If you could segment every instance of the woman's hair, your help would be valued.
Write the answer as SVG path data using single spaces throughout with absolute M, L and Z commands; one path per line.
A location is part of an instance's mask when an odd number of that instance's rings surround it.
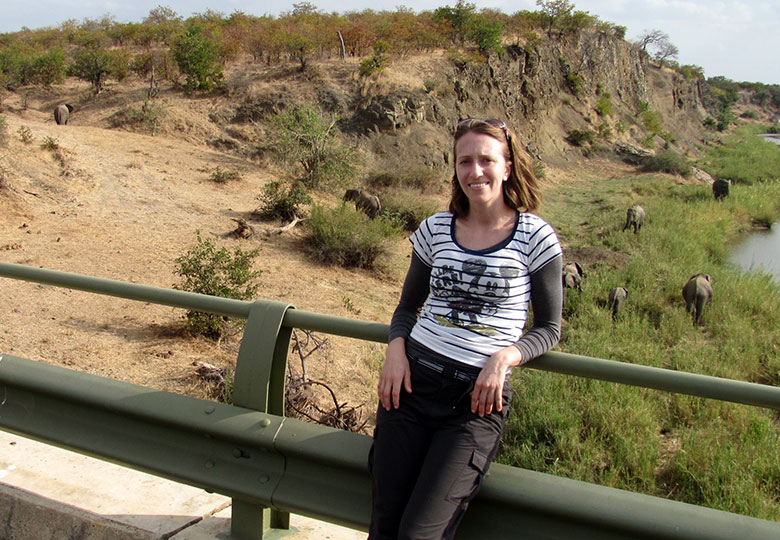
M 457 177 L 457 144 L 461 137 L 470 132 L 485 134 L 505 143 L 504 157 L 511 165 L 509 178 L 502 184 L 504 201 L 509 207 L 519 211 L 534 212 L 541 203 L 541 191 L 536 177 L 525 153 L 518 144 L 516 138 L 505 122 L 497 119 L 476 119 L 468 118 L 458 123 L 454 137 L 453 151 L 455 171 L 452 178 L 452 192 L 449 204 L 449 210 L 458 217 L 465 217 L 469 211 L 469 200 L 461 187 Z

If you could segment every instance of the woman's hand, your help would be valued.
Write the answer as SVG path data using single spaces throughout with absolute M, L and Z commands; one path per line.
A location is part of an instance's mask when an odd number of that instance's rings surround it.
M 494 353 L 488 360 L 479 374 L 475 384 L 474 389 L 471 393 L 471 411 L 482 417 L 493 412 L 494 407 L 500 412 L 503 406 L 503 388 L 508 368 L 522 363 L 522 355 L 516 347 L 511 345 Z
M 407 393 L 412 393 L 409 364 L 406 352 L 405 343 L 405 339 L 401 337 L 397 337 L 390 342 L 386 350 L 386 358 L 380 376 L 377 388 L 380 402 L 387 411 L 400 406 L 400 395 L 402 384 Z

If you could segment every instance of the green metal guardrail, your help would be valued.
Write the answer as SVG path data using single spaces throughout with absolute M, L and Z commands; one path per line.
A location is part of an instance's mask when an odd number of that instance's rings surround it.
M 369 516 L 370 484 L 365 460 L 371 438 L 282 417 L 284 375 L 290 332 L 294 327 L 385 343 L 388 326 L 304 312 L 279 302 L 261 301 L 249 303 L 0 262 L 1 276 L 248 319 L 237 362 L 233 406 L 178 395 L 0 354 L 0 427 L 20 434 L 232 497 L 233 501 L 232 537 L 237 540 L 261 539 L 266 525 L 285 527 L 288 511 L 365 530 Z M 780 538 L 780 524 L 495 464 L 458 533 L 459 540 L 492 538 L 565 539 L 573 538 L 618 539 L 650 538 L 728 540 Z M 548 353 L 527 367 L 760 406 L 780 410 L 780 388 L 559 353 Z

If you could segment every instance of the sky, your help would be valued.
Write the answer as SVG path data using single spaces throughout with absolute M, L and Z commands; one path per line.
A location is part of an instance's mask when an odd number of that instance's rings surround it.
M 723 76 L 734 81 L 762 82 L 768 84 L 780 84 L 780 0 L 570 0 L 577 10 L 586 11 L 602 20 L 627 27 L 626 38 L 633 41 L 646 30 L 662 30 L 679 50 L 677 62 L 702 66 L 706 77 Z M 32 29 L 58 26 L 71 18 L 80 23 L 86 19 L 98 20 L 109 14 L 116 22 L 141 22 L 150 10 L 158 6 L 168 7 L 184 18 L 210 10 L 228 15 L 236 10 L 252 15 L 280 15 L 293 9 L 293 1 L 283 0 L 272 3 L 256 0 L 3 0 L 4 7 L 0 21 L 0 33 L 20 31 L 24 27 Z M 401 6 L 412 8 L 414 12 L 455 5 L 457 0 L 370 0 L 309 0 L 321 11 L 343 13 L 368 9 L 392 11 Z M 509 14 L 525 9 L 538 10 L 535 0 L 475 0 L 470 2 L 478 8 L 491 8 Z

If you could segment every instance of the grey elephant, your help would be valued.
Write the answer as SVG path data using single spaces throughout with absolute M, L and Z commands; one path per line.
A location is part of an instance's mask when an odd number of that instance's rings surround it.
M 721 200 L 729 195 L 730 187 L 730 180 L 718 178 L 713 181 L 712 186 L 713 195 L 716 200 Z
M 54 116 L 55 120 L 58 125 L 63 125 L 67 124 L 69 120 L 70 114 L 73 110 L 73 107 L 69 104 L 58 104 L 54 111 Z
M 621 307 L 628 298 L 628 290 L 624 287 L 618 287 L 611 290 L 608 297 L 608 305 L 612 312 L 612 317 L 614 321 L 619 313 Z
M 564 265 L 562 271 L 562 283 L 564 288 L 567 288 L 581 290 L 581 285 L 584 274 L 581 265 L 576 262 L 571 262 Z
M 646 213 L 644 208 L 639 205 L 634 205 L 627 210 L 626 217 L 626 222 L 623 231 L 633 227 L 634 234 L 638 233 L 645 221 Z
M 363 211 L 371 220 L 381 213 L 381 204 L 379 198 L 375 195 L 368 192 L 362 189 L 347 189 L 343 198 L 344 201 L 353 201 L 355 205 L 356 209 Z
M 692 314 L 693 322 L 694 326 L 698 325 L 705 305 L 711 301 L 713 294 L 712 279 L 709 274 L 699 273 L 692 276 L 684 286 L 682 290 L 682 295 L 686 303 L 686 308 L 688 312 Z

